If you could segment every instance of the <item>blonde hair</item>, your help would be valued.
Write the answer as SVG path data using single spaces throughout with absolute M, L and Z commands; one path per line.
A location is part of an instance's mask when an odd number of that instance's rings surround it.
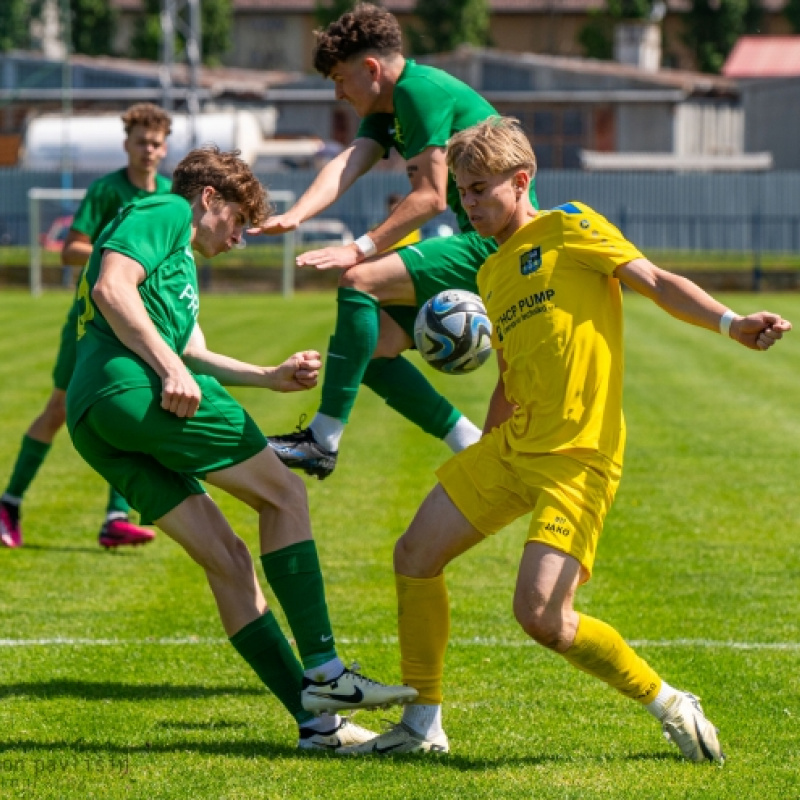
M 447 146 L 446 153 L 447 166 L 452 173 L 459 169 L 475 174 L 499 175 L 514 170 L 524 169 L 533 177 L 536 172 L 536 160 L 531 144 L 520 126 L 519 121 L 512 117 L 491 117 L 452 136 Z

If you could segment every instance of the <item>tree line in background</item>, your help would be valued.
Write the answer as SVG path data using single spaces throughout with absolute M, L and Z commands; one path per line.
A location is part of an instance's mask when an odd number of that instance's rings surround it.
M 108 0 L 0 0 L 0 52 L 16 48 L 25 49 L 31 45 L 31 22 L 40 19 L 47 6 L 61 14 L 63 28 L 70 31 L 70 50 L 88 55 L 119 55 L 137 58 L 159 59 L 161 45 L 160 0 L 142 0 L 143 10 L 137 21 L 129 52 L 113 53 L 113 35 L 117 13 Z M 695 55 L 699 70 L 718 73 L 737 39 L 743 34 L 758 33 L 762 14 L 762 0 L 691 0 L 691 7 L 682 15 L 685 25 L 684 41 Z M 415 11 L 418 24 L 406 31 L 412 54 L 424 54 L 453 50 L 460 45 L 490 46 L 488 0 L 417 0 Z M 605 10 L 595 12 L 580 34 L 580 42 L 587 57 L 610 59 L 613 55 L 613 26 L 619 19 L 648 20 L 663 14 L 663 0 L 606 0 Z M 203 62 L 212 65 L 223 63 L 232 46 L 231 27 L 233 0 L 201 0 Z M 356 0 L 315 0 L 317 22 L 323 26 L 354 6 Z M 800 33 L 800 0 L 788 0 L 783 11 L 796 33 Z M 176 52 L 181 53 L 184 46 L 183 38 L 176 34 Z
M 162 34 L 160 20 L 161 0 L 142 0 L 143 9 L 137 20 L 129 51 L 122 53 L 114 51 L 113 36 L 117 20 L 117 11 L 108 0 L 0 0 L 0 52 L 17 48 L 25 49 L 31 46 L 32 40 L 31 28 L 41 21 L 48 10 L 57 15 L 62 29 L 69 32 L 69 47 L 71 52 L 93 56 L 112 55 L 156 60 L 160 58 Z M 220 64 L 231 47 L 232 0 L 201 0 L 201 47 L 203 62 L 211 66 Z M 181 54 L 185 48 L 185 38 L 177 32 L 174 52 Z

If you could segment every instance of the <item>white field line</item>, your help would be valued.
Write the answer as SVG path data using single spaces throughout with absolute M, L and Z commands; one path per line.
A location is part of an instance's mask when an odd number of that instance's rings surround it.
M 29 639 L 0 639 L 0 648 L 23 647 L 121 647 L 210 646 L 228 645 L 228 639 L 222 638 L 187 636 L 137 639 L 64 637 Z M 800 642 L 747 642 L 681 638 L 669 640 L 632 640 L 628 643 L 635 648 L 682 648 L 757 651 L 800 651 Z M 501 647 L 514 648 L 536 646 L 531 640 L 484 637 L 450 639 L 449 646 L 458 648 L 481 647 Z M 336 638 L 339 645 L 362 645 L 397 644 L 397 636 L 362 638 Z

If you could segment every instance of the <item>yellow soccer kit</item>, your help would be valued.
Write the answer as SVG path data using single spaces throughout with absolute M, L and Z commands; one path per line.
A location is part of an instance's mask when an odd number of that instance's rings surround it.
M 494 346 L 501 349 L 507 366 L 503 378 L 506 396 L 515 407 L 512 417 L 480 442 L 447 462 L 437 474 L 448 495 L 476 528 L 488 536 L 521 515 L 533 511 L 529 541 L 541 541 L 576 557 L 590 575 L 600 531 L 620 478 L 625 435 L 622 411 L 623 365 L 623 322 L 620 284 L 613 274 L 616 268 L 642 255 L 603 217 L 581 203 L 571 203 L 540 213 L 488 258 L 478 275 L 478 285 L 493 326 Z

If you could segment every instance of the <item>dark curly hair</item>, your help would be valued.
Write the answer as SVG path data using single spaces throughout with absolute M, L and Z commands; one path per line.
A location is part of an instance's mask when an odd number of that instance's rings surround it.
M 399 54 L 402 50 L 402 38 L 400 26 L 396 18 L 384 9 L 369 3 L 359 3 L 351 11 L 346 13 L 323 30 L 315 31 L 316 42 L 313 52 L 313 61 L 315 69 L 327 78 L 336 64 L 347 60 L 353 56 L 364 52 L 373 51 L 381 55 Z
M 268 217 L 272 210 L 265 189 L 252 172 L 249 166 L 241 159 L 239 150 L 223 152 L 217 146 L 209 145 L 192 151 L 176 166 L 172 180 L 172 192 L 183 197 L 191 202 L 207 186 L 211 186 L 227 202 L 239 203 L 245 216 L 251 225 L 260 225 Z
M 162 131 L 168 136 L 171 131 L 171 117 L 167 112 L 155 104 L 143 102 L 131 105 L 121 117 L 126 135 L 130 134 L 133 127 L 139 124 L 148 130 L 155 130 Z

